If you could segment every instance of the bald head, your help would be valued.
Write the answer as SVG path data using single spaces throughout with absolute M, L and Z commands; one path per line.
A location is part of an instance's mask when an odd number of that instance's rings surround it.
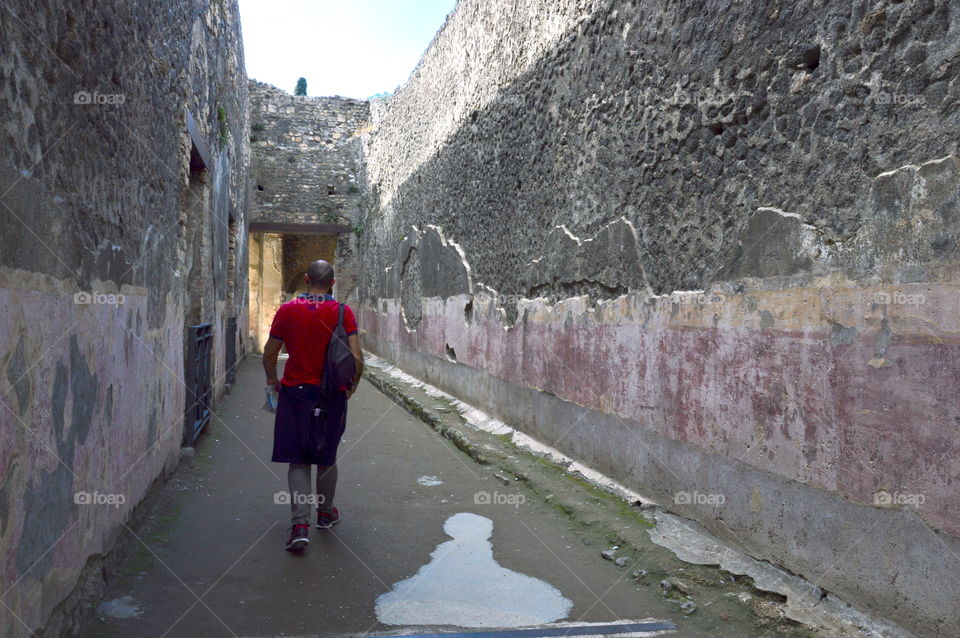
M 334 281 L 334 269 L 332 265 L 324 260 L 318 260 L 311 263 L 308 268 L 306 274 L 307 283 L 313 288 L 326 289 L 331 289 Z

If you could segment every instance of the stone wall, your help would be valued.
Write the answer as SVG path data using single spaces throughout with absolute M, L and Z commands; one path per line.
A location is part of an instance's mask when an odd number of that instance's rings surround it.
M 252 174 L 255 185 L 255 218 L 260 221 L 300 224 L 340 225 L 349 230 L 340 234 L 336 258 L 338 273 L 337 294 L 345 299 L 351 294 L 357 279 L 357 237 L 365 203 L 361 185 L 364 181 L 363 150 L 359 135 L 369 121 L 369 102 L 338 97 L 322 98 L 294 96 L 267 84 L 251 79 L 251 140 L 253 152 Z
M 0 7 L 0 103 L 4 121 L 0 133 L 0 592 L 0 636 L 69 635 L 83 595 L 103 583 L 100 567 L 138 503 L 161 475 L 177 463 L 185 422 L 184 349 L 186 324 L 197 321 L 213 322 L 213 390 L 216 398 L 225 391 L 227 318 L 246 321 L 246 223 L 249 153 L 248 97 L 236 1 L 136 2 L 31 2 L 13 0 Z M 193 149 L 186 113 L 194 117 L 200 149 Z M 246 336 L 239 336 L 238 351 L 246 348 Z
M 960 404 L 953 390 L 960 381 L 959 83 L 960 10 L 945 0 L 890 2 L 713 2 L 462 0 L 408 82 L 390 100 L 373 103 L 371 131 L 364 136 L 371 207 L 364 221 L 361 324 L 367 348 L 690 517 L 722 538 L 810 580 L 815 604 L 838 597 L 921 636 L 948 637 L 960 620 L 960 515 L 954 506 L 960 474 Z M 691 496 L 724 494 L 724 505 Z

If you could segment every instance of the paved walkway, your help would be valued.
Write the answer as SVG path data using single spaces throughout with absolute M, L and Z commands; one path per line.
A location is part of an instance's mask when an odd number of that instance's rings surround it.
M 412 416 L 365 380 L 350 404 L 346 435 L 340 450 L 340 483 L 336 500 L 344 521 L 332 530 L 311 530 L 311 546 L 304 556 L 285 552 L 290 506 L 275 502 L 275 494 L 286 490 L 286 466 L 270 463 L 273 416 L 263 411 L 263 377 L 259 358 L 243 363 L 232 391 L 198 445 L 195 459 L 183 463 L 146 506 L 145 521 L 134 528 L 122 567 L 113 571 L 99 613 L 82 631 L 83 638 L 225 637 L 422 635 L 438 631 L 489 631 L 496 627 L 540 627 L 535 633 L 525 630 L 466 638 L 540 638 L 552 634 L 541 626 L 552 621 L 609 624 L 606 628 L 563 630 L 571 638 L 615 632 L 624 638 L 647 636 L 650 625 L 624 627 L 623 622 L 661 619 L 680 628 L 667 634 L 679 638 L 814 638 L 815 634 L 783 619 L 782 600 L 753 590 L 748 579 L 735 579 L 715 567 L 690 565 L 651 541 L 635 510 L 490 434 L 468 429 L 446 401 L 378 372 L 379 383 L 429 418 L 437 431 Z M 482 466 L 452 444 L 449 438 L 489 462 Z M 617 563 L 605 550 L 617 543 Z
M 579 541 L 565 520 L 546 504 L 528 498 L 524 504 L 475 505 L 478 491 L 511 493 L 483 468 L 365 382 L 350 404 L 346 436 L 341 448 L 338 502 L 344 521 L 330 532 L 312 529 L 310 550 L 301 557 L 283 551 L 289 524 L 288 506 L 274 504 L 274 493 L 286 489 L 285 466 L 269 463 L 272 441 L 272 416 L 262 410 L 262 372 L 258 358 L 246 360 L 232 390 L 218 410 L 218 419 L 201 439 L 194 462 L 180 468 L 164 489 L 146 524 L 136 531 L 141 546 L 110 584 L 106 598 L 113 614 L 87 625 L 84 638 L 332 635 L 394 632 L 402 627 L 382 625 L 375 614 L 377 599 L 439 557 L 430 554 L 453 539 L 443 529 L 452 516 L 466 512 L 491 519 L 493 558 L 500 568 L 535 577 L 535 593 L 555 589 L 572 604 L 567 619 L 596 622 L 664 616 L 665 607 L 650 609 L 639 603 L 637 587 L 611 563 L 598 559 L 598 548 Z M 461 587 L 471 582 L 468 564 L 461 571 Z M 475 582 L 480 592 L 488 591 L 491 583 Z M 413 627 L 412 633 L 425 633 L 426 627 Z M 487 563 L 486 573 L 497 571 Z

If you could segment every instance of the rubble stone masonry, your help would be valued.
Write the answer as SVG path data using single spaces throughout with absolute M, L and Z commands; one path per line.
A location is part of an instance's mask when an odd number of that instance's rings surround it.
M 184 382 L 186 327 L 198 322 L 211 322 L 213 403 L 226 389 L 229 318 L 246 325 L 248 180 L 249 152 L 248 96 L 237 6 L 234 0 L 48 2 L 8 1 L 0 7 L 0 308 L 0 590 L 4 595 L 0 626 L 1 636 L 70 635 L 83 597 L 95 597 L 102 584 L 101 567 L 135 508 L 157 479 L 176 464 L 185 430 L 186 390 Z M 231 349 L 242 354 L 247 347 L 243 329 Z
M 945 0 L 846 2 L 654 2 L 646 0 L 461 0 L 406 85 L 388 100 L 372 103 L 372 130 L 364 135 L 371 204 L 361 242 L 364 345 L 372 351 L 636 489 L 753 555 L 801 575 L 820 589 L 920 636 L 952 637 L 960 620 L 960 429 L 960 222 L 960 80 L 960 7 Z M 685 502 L 677 493 L 724 494 L 724 506 Z
M 293 95 L 262 82 L 251 80 L 251 143 L 253 151 L 252 177 L 254 181 L 254 215 L 257 220 L 293 224 L 339 225 L 347 229 L 338 236 L 335 259 L 337 268 L 337 295 L 346 300 L 353 292 L 358 276 L 357 253 L 365 202 L 363 149 L 360 136 L 369 124 L 370 110 L 369 102 L 337 97 L 319 98 Z

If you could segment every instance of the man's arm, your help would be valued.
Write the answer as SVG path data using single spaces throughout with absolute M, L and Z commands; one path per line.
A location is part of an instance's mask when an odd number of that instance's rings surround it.
M 363 353 L 360 344 L 358 335 L 355 333 L 348 336 L 349 347 L 356 361 L 356 370 L 354 378 L 347 395 L 349 399 L 354 393 L 362 377 L 364 364 L 363 357 Z
M 263 359 L 263 365 L 267 378 L 266 382 L 268 386 L 279 386 L 280 382 L 277 376 L 278 357 L 284 341 L 271 336 L 268 340 L 264 348 Z

